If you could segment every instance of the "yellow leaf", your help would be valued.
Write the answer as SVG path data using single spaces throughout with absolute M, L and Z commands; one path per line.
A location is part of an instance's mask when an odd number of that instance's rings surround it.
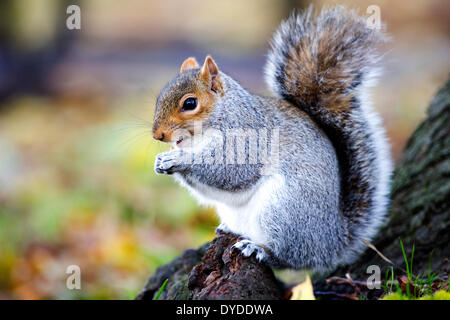
M 303 282 L 297 285 L 292 289 L 292 293 L 291 300 L 315 300 L 315 296 L 314 296 L 312 283 L 310 278 L 309 275 L 306 275 L 306 280 Z

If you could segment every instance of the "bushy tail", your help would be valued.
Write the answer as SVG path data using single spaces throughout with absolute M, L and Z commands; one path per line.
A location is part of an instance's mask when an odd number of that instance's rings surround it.
M 334 145 L 339 160 L 341 179 L 341 212 L 347 218 L 349 233 L 347 252 L 342 258 L 342 262 L 351 262 L 364 247 L 362 239 L 370 241 L 385 217 L 391 170 L 391 162 L 385 135 L 378 115 L 374 113 L 366 94 L 367 87 L 373 83 L 379 56 L 376 51 L 385 39 L 381 31 L 368 28 L 365 19 L 358 16 L 355 12 L 339 7 L 324 10 L 314 18 L 311 7 L 303 13 L 298 15 L 294 14 L 280 26 L 273 38 L 265 70 L 266 80 L 271 90 L 282 98 L 291 102 L 310 115 L 313 120 L 320 125 Z

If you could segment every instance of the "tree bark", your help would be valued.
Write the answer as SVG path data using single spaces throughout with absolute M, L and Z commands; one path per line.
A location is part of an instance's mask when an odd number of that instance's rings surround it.
M 233 244 L 239 240 L 239 236 L 226 233 L 218 232 L 215 239 L 196 250 L 185 250 L 182 255 L 166 265 L 159 268 L 154 276 L 150 278 L 137 299 L 152 299 L 159 290 L 165 279 L 169 280 L 159 299 L 191 299 L 196 300 L 211 299 L 256 300 L 279 299 L 283 298 L 283 285 L 275 277 L 272 270 L 268 266 L 258 263 L 254 256 L 245 259 L 237 250 L 232 249 Z
M 450 78 L 433 100 L 428 110 L 426 119 L 415 131 L 406 146 L 403 156 L 394 173 L 388 222 L 380 231 L 373 244 L 381 253 L 393 262 L 394 274 L 404 273 L 405 264 L 399 239 L 401 239 L 409 260 L 414 245 L 413 272 L 416 276 L 426 272 L 428 268 L 441 274 L 449 272 L 450 238 Z M 258 263 L 254 257 L 244 258 L 230 249 L 239 236 L 219 233 L 215 239 L 196 250 L 188 250 L 167 265 L 160 267 L 147 283 L 136 299 L 152 299 L 158 291 L 165 279 L 169 280 L 159 299 L 280 299 L 288 297 L 289 291 L 286 286 L 275 278 L 272 270 L 263 264 Z M 373 249 L 369 249 L 352 265 L 338 268 L 331 275 L 340 276 L 349 273 L 353 279 L 366 279 L 367 275 L 366 270 L 369 265 L 378 265 L 383 272 L 392 265 L 385 261 Z M 354 287 L 347 284 L 338 284 L 322 279 L 315 279 L 314 284 L 315 294 L 325 296 L 328 291 L 342 297 L 350 294 Z M 378 294 L 374 291 L 370 294 L 376 298 Z

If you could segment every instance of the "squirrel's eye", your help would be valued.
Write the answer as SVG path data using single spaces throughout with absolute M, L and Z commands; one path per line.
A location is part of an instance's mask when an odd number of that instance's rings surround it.
M 185 100 L 181 109 L 181 111 L 189 111 L 194 110 L 197 106 L 197 99 L 192 97 L 190 97 Z

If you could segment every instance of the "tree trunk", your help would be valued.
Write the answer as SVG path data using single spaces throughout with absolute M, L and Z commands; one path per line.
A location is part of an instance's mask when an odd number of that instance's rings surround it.
M 449 274 L 450 202 L 450 78 L 433 100 L 428 110 L 427 118 L 416 130 L 407 144 L 403 156 L 394 173 L 388 222 L 381 230 L 373 243 L 377 249 L 393 262 L 396 274 L 406 268 L 399 239 L 402 240 L 408 259 L 411 259 L 411 253 L 414 245 L 413 274 L 418 275 L 429 270 Z M 275 278 L 271 269 L 257 262 L 254 257 L 244 258 L 231 250 L 231 246 L 238 240 L 237 236 L 219 233 L 215 239 L 196 250 L 188 250 L 167 265 L 160 267 L 147 283 L 137 299 L 152 299 L 166 278 L 169 280 L 159 299 L 280 299 L 288 296 L 285 285 Z M 332 275 L 341 276 L 349 272 L 354 280 L 367 278 L 366 270 L 369 265 L 379 265 L 383 273 L 391 265 L 380 257 L 374 250 L 369 249 L 352 265 L 339 268 Z M 349 287 L 341 284 L 335 285 L 323 279 L 317 279 L 314 283 L 315 294 L 326 296 L 324 292 L 336 292 L 342 296 L 348 294 Z

